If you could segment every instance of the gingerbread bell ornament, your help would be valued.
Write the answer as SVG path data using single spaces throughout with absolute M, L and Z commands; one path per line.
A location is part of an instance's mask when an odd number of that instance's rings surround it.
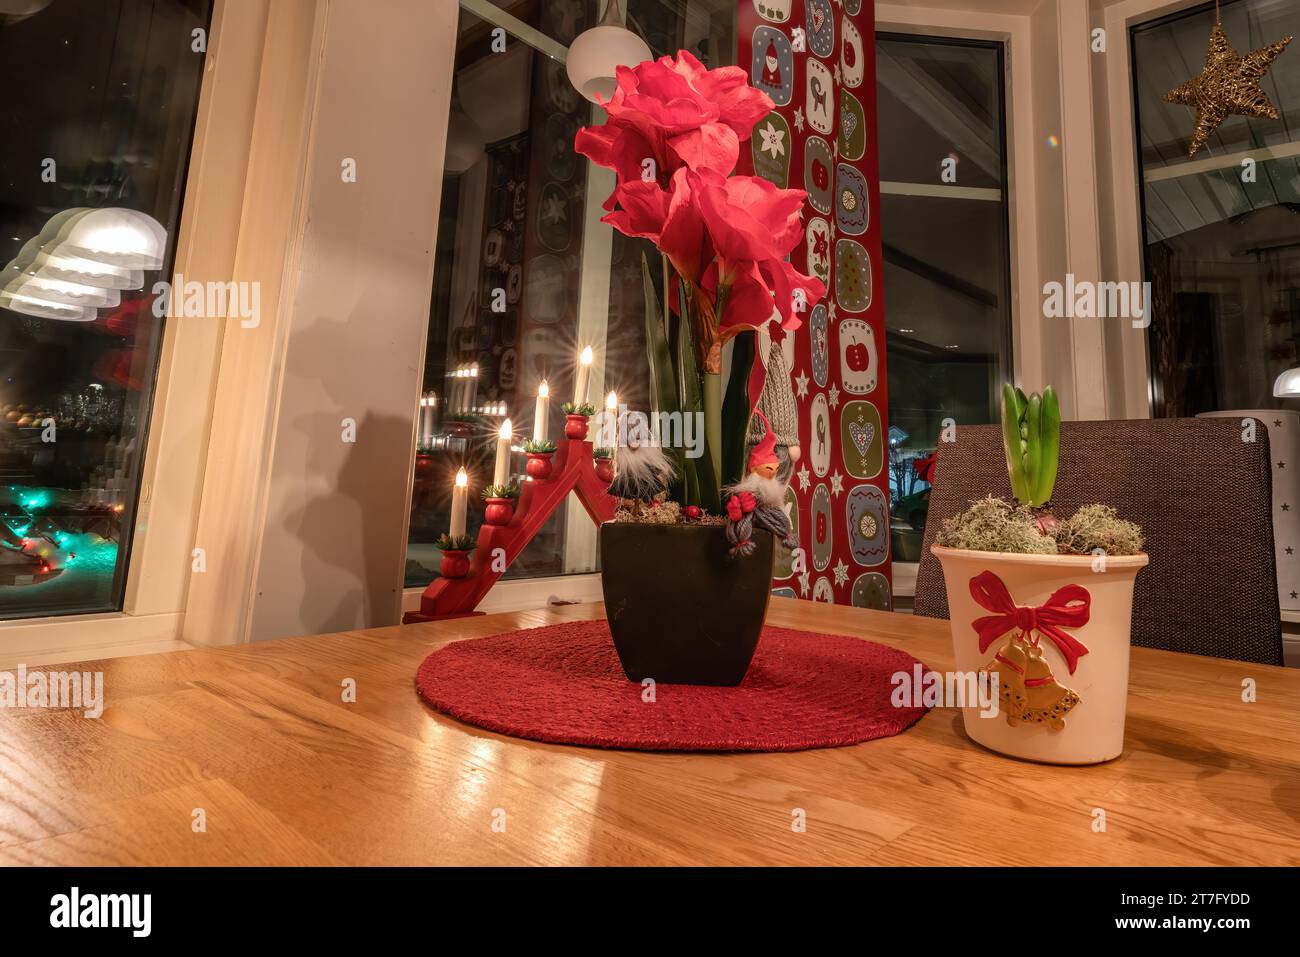
M 1000 698 L 1009 724 L 1046 724 L 1051 731 L 1061 731 L 1065 726 L 1065 716 L 1082 701 L 1077 693 L 1059 683 L 1043 653 L 1042 640 L 1046 638 L 1064 660 L 1069 673 L 1073 674 L 1081 657 L 1089 653 L 1088 648 L 1066 630 L 1086 625 L 1090 616 L 1091 596 L 1083 586 L 1072 584 L 1056 589 L 1041 606 L 1020 606 L 1015 603 L 1005 585 L 992 571 L 985 571 L 969 580 L 970 594 L 980 606 L 994 613 L 974 620 L 971 625 L 979 635 L 979 650 L 984 653 L 1005 634 L 1013 632 L 1011 640 L 1002 644 L 984 671 L 997 674 L 1000 682 Z M 1010 700 L 1002 690 L 1002 682 L 1010 682 L 1013 689 Z
M 1026 643 L 1017 635 L 1009 639 L 996 650 L 993 660 L 981 671 L 998 681 L 999 709 L 1010 726 L 1014 727 L 1020 724 L 1027 701 L 1025 687 Z
M 1082 700 L 1076 692 L 1060 684 L 1056 679 L 1039 646 L 1032 643 L 1029 648 L 1025 668 L 1025 685 L 1026 704 L 1020 719 L 1028 723 L 1046 723 L 1052 731 L 1059 731 L 1065 728 L 1065 716 Z

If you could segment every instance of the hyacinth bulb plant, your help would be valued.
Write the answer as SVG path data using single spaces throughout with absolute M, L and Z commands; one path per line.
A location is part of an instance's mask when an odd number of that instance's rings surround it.
M 941 546 L 981 551 L 1087 555 L 1099 550 L 1108 555 L 1132 555 L 1142 552 L 1143 538 L 1140 526 L 1119 518 L 1114 508 L 1100 504 L 1084 505 L 1069 518 L 1059 521 L 1052 512 L 1051 501 L 1057 481 L 1061 441 L 1061 419 L 1058 399 L 1051 385 L 1029 395 L 1010 384 L 1004 384 L 1001 413 L 1002 438 L 1010 486 L 1016 505 L 992 496 L 973 502 L 968 509 L 945 522 L 936 539 Z
M 775 108 L 769 97 L 752 87 L 741 67 L 707 68 L 684 50 L 675 56 L 617 69 L 617 88 L 605 107 L 606 122 L 578 131 L 574 150 L 615 173 L 616 187 L 606 202 L 604 221 L 627 236 L 650 240 L 660 252 L 659 291 L 648 261 L 643 260 L 647 355 L 651 381 L 651 411 L 657 422 L 667 412 L 679 421 L 699 414 L 704 422 L 704 451 L 697 459 L 669 450 L 676 475 L 669 494 L 682 506 L 700 506 L 716 514 L 720 509 L 720 489 L 741 479 L 745 463 L 745 432 L 761 386 L 761 363 L 755 368 L 754 334 L 770 321 L 790 330 L 800 327 L 802 315 L 826 293 L 822 282 L 795 269 L 786 259 L 803 235 L 801 211 L 807 193 L 798 189 L 782 189 L 762 178 L 736 173 L 736 165 L 757 121 Z M 723 347 L 732 339 L 731 373 L 723 395 Z
M 1089 764 L 1112 759 L 1123 752 L 1131 624 L 1136 577 L 1148 562 L 1140 526 L 1120 518 L 1109 504 L 1087 504 L 1061 520 L 1051 513 L 1061 454 L 1060 406 L 1052 388 L 1028 395 L 1009 384 L 1003 388 L 1001 439 L 1014 502 L 989 495 L 943 523 L 931 550 L 941 565 L 957 672 L 974 674 L 994 688 L 998 707 L 994 712 L 963 706 L 963 721 L 968 737 L 990 749 L 1024 759 L 1060 764 Z M 940 452 L 933 481 L 940 491 L 945 483 L 944 457 Z
M 1024 392 L 1008 383 L 1004 385 L 1001 413 L 1004 449 L 1013 496 L 1023 505 L 1033 510 L 1041 531 L 1047 534 L 1055 523 L 1050 511 L 1050 499 L 1054 489 L 1059 461 L 1060 437 L 1060 420 L 1059 405 L 1055 392 L 1049 384 L 1040 395 L 1036 392 L 1027 397 Z

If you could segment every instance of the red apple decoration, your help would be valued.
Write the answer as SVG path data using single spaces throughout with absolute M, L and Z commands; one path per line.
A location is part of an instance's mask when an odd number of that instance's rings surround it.
M 853 342 L 846 350 L 846 361 L 850 369 L 855 372 L 866 372 L 870 365 L 870 355 L 866 344 L 862 342 Z

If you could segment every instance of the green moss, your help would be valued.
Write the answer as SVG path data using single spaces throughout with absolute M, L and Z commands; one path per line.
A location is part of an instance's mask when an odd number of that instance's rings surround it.
M 945 547 L 970 550 L 1028 554 L 1056 554 L 1057 548 L 1056 541 L 1040 533 L 1029 508 L 1014 505 L 998 498 L 989 496 L 971 504 L 969 508 L 945 521 L 936 538 L 938 544 Z
M 1089 555 L 1099 549 L 1107 555 L 1115 556 L 1139 554 L 1144 546 L 1142 530 L 1135 523 L 1119 518 L 1115 509 L 1107 505 L 1093 504 L 1083 506 L 1070 518 L 1057 521 L 1049 536 L 1042 533 L 1032 510 L 990 496 L 970 504 L 969 508 L 944 522 L 936 538 L 938 544 L 949 548 L 1008 553 Z
M 1119 518 L 1114 507 L 1100 504 L 1083 505 L 1071 518 L 1058 522 L 1055 533 L 1060 552 L 1068 554 L 1093 554 L 1098 548 L 1106 555 L 1115 556 L 1139 554 L 1144 546 L 1142 529 L 1135 523 Z

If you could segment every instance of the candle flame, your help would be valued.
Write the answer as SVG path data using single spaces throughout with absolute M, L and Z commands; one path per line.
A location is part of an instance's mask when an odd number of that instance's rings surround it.
M 456 487 L 467 487 L 468 483 L 468 476 L 464 466 L 458 469 L 455 480 Z
M 544 398 L 549 396 L 549 387 L 547 381 L 543 380 L 540 384 L 538 390 L 538 396 Z
M 512 426 L 511 422 L 507 417 L 500 427 L 499 438 L 508 439 L 512 437 Z
M 618 407 L 618 398 L 615 392 L 611 390 L 606 399 L 606 408 L 609 410 L 616 410 Z
M 478 366 L 479 365 L 475 364 L 470 367 L 469 375 L 472 377 L 477 377 L 479 372 Z
M 592 347 L 588 346 L 583 349 L 580 360 L 583 365 L 591 365 L 593 361 L 593 352 Z

